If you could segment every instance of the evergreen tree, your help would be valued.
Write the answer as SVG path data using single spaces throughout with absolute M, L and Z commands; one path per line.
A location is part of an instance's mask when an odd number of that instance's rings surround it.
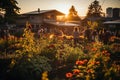
M 78 15 L 76 10 L 74 6 L 72 5 L 70 9 L 69 8 L 68 20 L 80 20 L 80 17 Z
M 102 11 L 101 5 L 99 5 L 99 1 L 96 0 L 90 4 L 88 8 L 87 18 L 88 17 L 102 17 L 104 14 Z
M 4 19 L 8 22 L 14 21 L 12 19 L 16 18 L 14 17 L 17 16 L 17 13 L 18 15 L 20 8 L 16 5 L 18 4 L 16 0 L 0 0 L 0 11 L 4 11 L 5 13 L 5 18 Z

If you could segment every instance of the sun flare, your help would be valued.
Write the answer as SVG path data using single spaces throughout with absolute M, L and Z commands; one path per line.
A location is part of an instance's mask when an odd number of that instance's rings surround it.
M 66 15 L 68 15 L 69 11 L 69 7 L 70 9 L 69 5 L 67 5 L 60 3 L 62 4 L 56 4 L 56 9 L 57 9 L 62 12 Z

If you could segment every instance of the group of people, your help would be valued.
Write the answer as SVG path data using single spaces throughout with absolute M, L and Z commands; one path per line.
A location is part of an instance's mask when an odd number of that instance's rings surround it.
M 110 31 L 111 30 L 105 30 L 107 29 L 102 30 L 98 30 L 100 31 L 93 29 L 88 28 L 81 30 L 78 28 L 80 27 L 74 27 L 73 31 L 73 35 L 74 43 L 75 45 L 81 42 L 82 42 L 80 36 L 84 36 L 84 40 L 85 39 L 90 42 L 95 42 L 96 40 L 105 43 L 103 44 L 108 44 L 109 40 L 112 35 Z M 46 32 L 47 30 L 44 28 L 42 28 L 38 30 L 38 35 L 40 38 L 41 34 L 42 34 Z M 59 31 L 63 34 L 64 34 L 63 31 Z
M 109 40 L 112 35 L 113 34 L 109 31 L 111 30 L 105 30 L 107 29 L 96 31 L 98 30 L 93 30 L 89 28 L 86 29 L 82 32 L 79 31 L 79 27 L 75 27 L 73 33 L 74 43 L 75 45 L 81 41 L 79 41 L 80 39 L 80 34 L 85 34 L 83 36 L 85 37 L 83 38 L 90 42 L 95 42 L 97 40 L 104 43 L 104 44 L 108 44 Z

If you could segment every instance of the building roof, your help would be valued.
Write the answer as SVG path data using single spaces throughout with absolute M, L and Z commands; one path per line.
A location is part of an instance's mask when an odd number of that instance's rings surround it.
M 22 13 L 25 15 L 31 15 L 42 14 L 55 11 L 56 12 L 60 15 L 65 15 L 65 14 L 57 10 L 37 10 L 35 11 L 28 12 L 26 13 Z
M 120 20 L 116 20 L 112 21 L 107 21 L 102 24 L 120 24 Z

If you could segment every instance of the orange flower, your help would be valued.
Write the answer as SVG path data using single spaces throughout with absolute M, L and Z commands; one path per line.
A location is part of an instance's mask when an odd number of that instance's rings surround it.
M 88 68 L 87 73 L 91 73 L 92 71 L 93 70 L 89 69 Z
M 74 69 L 73 72 L 73 74 L 79 74 L 80 72 L 80 70 L 78 69 Z
M 76 61 L 76 65 L 83 65 L 84 63 L 84 61 Z
M 79 64 L 79 60 L 77 60 L 76 63 L 77 66 Z
M 96 48 L 92 48 L 92 51 L 96 51 L 98 49 Z
M 95 56 L 98 57 L 101 55 L 98 53 L 96 53 Z
M 82 61 L 84 61 L 84 63 L 88 62 L 88 60 L 86 59 Z
M 107 50 L 103 50 L 105 51 L 102 51 L 102 54 L 106 56 L 110 56 L 110 54 Z
M 93 65 L 96 63 L 94 61 L 90 63 Z
M 66 77 L 69 78 L 70 78 L 74 75 L 73 74 L 69 72 L 70 73 L 66 73 Z
M 96 61 L 96 64 L 100 64 L 100 62 L 98 61 Z
M 104 54 L 108 52 L 107 50 L 103 50 L 102 53 Z

